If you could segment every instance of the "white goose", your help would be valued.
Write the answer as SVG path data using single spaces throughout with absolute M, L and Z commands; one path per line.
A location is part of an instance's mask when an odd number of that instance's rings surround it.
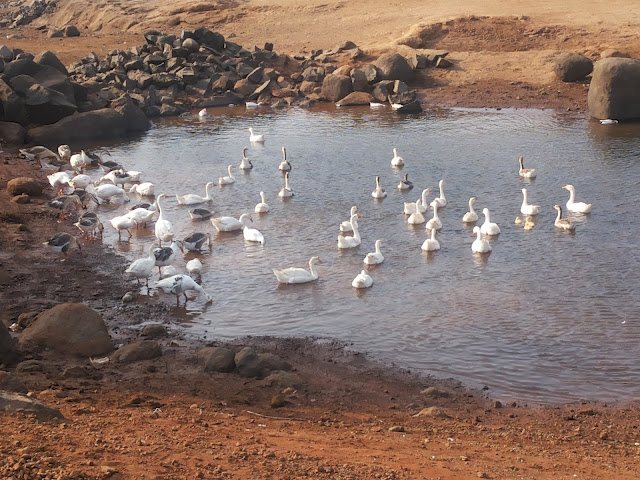
M 440 230 L 442 227 L 442 223 L 438 215 L 438 211 L 439 205 L 435 200 L 429 205 L 433 210 L 433 217 L 427 222 L 426 229 L 429 230 Z
M 156 201 L 157 207 L 159 214 L 158 218 L 155 224 L 155 235 L 158 240 L 158 244 L 161 248 L 163 242 L 169 242 L 173 240 L 174 234 L 173 226 L 171 222 L 164 217 L 164 212 L 161 204 L 161 200 L 167 199 L 167 195 L 163 193 L 157 197 Z
M 269 212 L 269 205 L 266 203 L 265 194 L 263 191 L 260 192 L 261 202 L 255 205 L 254 211 L 257 213 L 265 213 Z
M 347 220 L 341 223 L 339 227 L 340 232 L 347 233 L 352 231 L 351 220 Z M 352 216 L 356 215 L 358 210 L 357 206 L 352 206 L 350 212 L 350 219 L 351 219 Z M 356 226 L 357 224 L 357 219 L 356 221 Z
M 69 145 L 63 144 L 58 147 L 58 153 L 61 160 L 65 161 L 69 161 L 71 154 L 72 153 L 70 148 Z
M 310 282 L 318 279 L 318 273 L 315 268 L 315 264 L 319 264 L 323 263 L 319 257 L 315 256 L 309 260 L 309 270 L 294 267 L 278 270 L 273 268 L 273 272 L 279 283 L 286 284 L 297 284 Z
M 250 159 L 246 157 L 246 151 L 249 149 L 246 147 L 244 147 L 242 153 L 242 159 L 240 164 L 238 168 L 241 170 L 250 170 L 254 167 Z
M 482 254 L 491 252 L 492 248 L 488 241 L 485 239 L 483 239 L 480 231 L 480 227 L 475 226 L 473 230 L 473 235 L 477 237 L 472 244 L 472 253 L 480 253 Z
M 64 191 L 65 187 L 69 185 L 71 181 L 70 175 L 66 172 L 58 172 L 47 175 L 50 184 L 57 193 L 61 195 Z
M 566 205 L 568 211 L 574 213 L 578 213 L 585 214 L 590 212 L 593 204 L 589 204 L 582 202 L 575 202 L 575 189 L 573 185 L 567 184 L 562 187 L 570 192 L 570 197 Z
M 380 264 L 384 261 L 384 257 L 382 253 L 380 248 L 383 240 L 378 239 L 375 243 L 375 251 L 373 252 L 367 253 L 363 260 L 364 263 L 368 265 L 375 265 Z
M 286 149 L 283 145 L 282 149 L 283 155 L 283 159 L 279 165 L 278 169 L 281 171 L 289 171 L 293 168 L 288 160 L 287 161 Z
M 201 272 L 203 265 L 201 261 L 197 258 L 195 258 L 187 262 L 186 267 L 187 271 L 190 275 L 201 276 Z
M 540 207 L 539 205 L 532 205 L 528 204 L 528 197 L 526 188 L 522 188 L 523 198 L 523 202 L 520 210 L 522 214 L 527 215 L 538 215 Z
M 404 166 L 404 163 L 403 158 L 398 155 L 398 153 L 397 148 L 394 148 L 393 151 L 394 156 L 391 161 L 391 165 L 394 167 L 400 167 Z
M 443 208 L 447 205 L 447 201 L 445 197 L 443 187 L 444 182 L 445 181 L 441 180 L 439 182 L 439 186 L 440 196 L 434 199 L 432 203 L 434 202 L 438 204 L 438 207 Z
M 151 244 L 149 248 L 149 253 L 148 257 L 141 258 L 136 260 L 127 268 L 125 272 L 137 278 L 138 284 L 140 284 L 141 278 L 146 280 L 146 285 L 148 288 L 148 280 L 154 269 L 156 260 L 154 253 L 155 245 Z
M 475 211 L 473 207 L 474 202 L 478 199 L 474 196 L 469 199 L 469 212 L 464 213 L 463 220 L 462 218 L 463 223 L 472 223 L 478 221 L 479 217 L 477 213 Z
M 264 143 L 265 142 L 265 138 L 264 134 L 258 134 L 254 133 L 253 129 L 254 128 L 250 127 L 248 129 L 250 133 L 250 139 L 249 137 L 250 142 L 260 143 Z
M 554 223 L 555 227 L 559 228 L 564 230 L 571 231 L 575 230 L 576 225 L 574 220 L 569 218 L 562 218 L 562 208 L 558 205 L 554 205 L 554 209 L 556 209 L 558 213 Z
M 110 220 L 111 225 L 118 231 L 118 241 L 122 240 L 121 239 L 121 231 L 126 230 L 130 238 L 132 235 L 129 229 L 137 225 L 136 221 L 132 218 L 125 215 L 115 217 Z
M 91 186 L 87 187 L 87 191 L 94 194 L 100 200 L 108 203 L 115 197 L 122 197 L 124 201 L 129 201 L 129 200 L 124 189 L 120 188 L 113 184 L 106 184 L 104 185 L 100 185 L 96 187 Z
M 409 217 L 407 221 L 410 224 L 416 225 L 424 223 L 426 221 L 424 216 L 422 212 L 421 213 L 422 200 L 418 199 L 415 203 L 415 211 Z
M 361 238 L 358 229 L 357 220 L 361 215 L 356 214 L 351 216 L 350 222 L 351 224 L 353 235 L 345 237 L 341 233 L 338 237 L 337 245 L 339 249 L 353 248 L 358 246 L 361 242 Z
M 420 209 L 421 213 L 425 213 L 428 207 L 427 197 L 431 192 L 431 188 L 427 188 L 422 191 Z M 403 212 L 404 214 L 409 215 L 415 212 L 416 206 L 416 202 L 405 202 Z
M 179 300 L 181 295 L 184 295 L 185 299 L 185 305 L 189 299 L 186 294 L 187 291 L 193 290 L 197 291 L 207 299 L 207 303 L 211 303 L 212 301 L 211 297 L 206 293 L 204 289 L 189 276 L 184 274 L 177 274 L 159 281 L 155 285 L 166 293 L 174 294 L 176 297 L 177 306 L 179 306 Z
M 211 219 L 212 225 L 216 228 L 218 232 L 227 232 L 240 230 L 244 226 L 247 221 L 251 219 L 250 215 L 246 214 L 242 214 L 238 219 L 228 216 L 213 218 Z
M 289 178 L 289 172 L 285 172 L 285 186 L 279 191 L 278 196 L 281 198 L 286 198 L 295 196 L 293 191 L 290 187 Z
M 219 184 L 222 185 L 226 185 L 235 183 L 235 177 L 232 176 L 233 165 L 229 165 L 228 168 L 228 174 L 227 176 L 219 177 Z
M 146 227 L 147 224 L 152 221 L 153 217 L 156 212 L 152 211 L 142 208 L 137 208 L 124 215 L 124 216 L 128 217 L 132 219 L 136 222 L 136 227 L 141 226 Z
M 362 270 L 361 273 L 356 276 L 352 282 L 352 287 L 359 289 L 372 287 L 373 281 L 372 277 L 364 271 L 366 270 Z
M 242 229 L 243 233 L 243 236 L 246 241 L 259 243 L 263 245 L 265 244 L 264 236 L 259 230 L 243 225 Z M 251 222 L 253 220 L 250 218 Z
M 173 261 L 178 251 L 179 250 L 184 251 L 183 244 L 179 241 L 173 241 L 169 247 L 165 247 L 155 248 L 153 252 L 155 259 L 155 264 L 158 268 L 160 277 L 162 274 L 161 269 L 162 267 L 170 265 Z
M 440 249 L 440 245 L 438 240 L 436 238 L 436 234 L 437 230 L 433 228 L 430 232 L 430 238 L 427 238 L 423 243 L 421 247 L 422 250 L 427 252 L 436 251 Z
M 200 118 L 201 117 L 205 117 L 208 116 L 208 112 L 207 112 L 206 108 L 204 108 L 200 110 L 198 114 Z
M 408 178 L 408 174 L 405 174 L 403 180 L 398 184 L 397 188 L 400 190 L 409 190 L 413 188 L 413 182 L 409 181 Z
M 79 189 L 85 189 L 92 184 L 92 180 L 90 176 L 85 174 L 80 174 L 73 177 L 68 183 L 74 187 L 72 188 Z
M 387 196 L 387 194 L 385 190 L 380 186 L 380 177 L 376 175 L 376 188 L 372 191 L 371 195 L 372 197 L 377 199 L 381 199 Z
M 211 193 L 212 188 L 216 186 L 216 184 L 212 182 L 208 182 L 205 187 L 206 196 L 202 197 L 202 196 L 196 194 L 176 195 L 177 200 L 179 205 L 192 205 L 202 203 L 209 202 L 213 200 Z
M 533 179 L 536 178 L 536 173 L 535 169 L 528 168 L 524 168 L 523 161 L 523 156 L 519 156 L 519 166 L 520 164 L 519 172 L 519 176 L 525 178 Z
M 485 217 L 485 221 L 480 228 L 481 233 L 485 235 L 491 236 L 500 235 L 500 230 L 499 226 L 495 223 L 491 221 L 490 212 L 488 208 L 484 208 L 483 213 Z
M 129 193 L 135 193 L 142 196 L 153 196 L 155 193 L 155 185 L 150 182 L 144 182 L 139 184 L 135 184 L 129 189 Z
M 83 173 L 85 167 L 89 166 L 91 164 L 91 160 L 86 154 L 83 149 L 80 154 L 74 154 L 69 157 L 69 161 L 71 166 L 74 170 L 78 170 L 81 173 Z

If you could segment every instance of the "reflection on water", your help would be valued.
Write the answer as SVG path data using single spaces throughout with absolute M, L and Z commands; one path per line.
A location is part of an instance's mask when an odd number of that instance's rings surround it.
M 487 385 L 495 397 L 551 402 L 583 398 L 607 400 L 640 400 L 640 323 L 636 286 L 639 274 L 638 229 L 639 126 L 604 126 L 580 116 L 533 110 L 503 111 L 439 110 L 409 119 L 384 110 L 343 109 L 338 112 L 331 106 L 311 112 L 297 109 L 287 111 L 222 109 L 202 122 L 196 117 L 163 122 L 142 138 L 110 147 L 113 159 L 144 173 L 143 180 L 156 183 L 156 193 L 167 193 L 166 214 L 182 238 L 193 231 L 215 232 L 209 221 L 191 222 L 187 207 L 178 207 L 174 194 L 202 193 L 204 184 L 226 174 L 227 164 L 239 164 L 245 145 L 255 168 L 246 175 L 236 175 L 236 184 L 214 189 L 214 201 L 204 207 L 216 210 L 215 216 L 251 213 L 254 226 L 266 236 L 266 246 L 244 242 L 241 232 L 213 234 L 212 253 L 178 255 L 177 269 L 182 270 L 187 259 L 198 256 L 203 263 L 203 285 L 215 302 L 206 307 L 200 299 L 175 312 L 196 336 L 227 338 L 248 335 L 316 336 L 348 341 L 379 359 L 445 377 L 456 377 L 473 386 Z M 444 225 L 438 237 L 442 249 L 428 255 L 419 248 L 427 236 L 424 226 L 408 226 L 402 213 L 403 201 L 415 201 L 426 186 L 436 192 L 439 179 L 444 179 L 448 206 L 438 212 Z M 471 229 L 461 222 L 471 196 L 477 196 L 476 210 L 488 207 L 503 233 L 491 241 L 492 255 L 473 255 Z M 555 205 L 567 203 L 566 182 L 576 185 L 578 200 L 594 203 L 593 213 L 580 219 L 574 236 L 554 229 Z M 105 226 L 105 242 L 130 259 L 146 256 L 154 230 L 136 231 L 129 242 L 119 242 L 107 219 L 122 213 L 124 208 L 99 207 Z M 297 266 L 306 268 L 312 255 L 319 255 L 325 263 L 317 267 L 321 279 L 308 285 L 279 286 L 270 269 Z M 351 205 L 359 206 L 362 246 L 340 252 L 336 247 L 339 223 L 347 219 Z M 385 262 L 369 271 L 375 282 L 369 291 L 356 292 L 350 285 L 377 239 L 382 239 Z M 516 223 L 524 185 L 542 209 L 531 231 Z M 284 201 L 277 198 L 284 176 L 277 170 L 286 145 L 295 197 Z M 518 156 L 539 174 L 533 182 L 518 179 Z M 262 189 L 272 210 L 264 216 L 252 212 Z M 389 197 L 379 202 L 370 197 L 378 174 Z M 247 126 L 266 134 L 266 144 L 249 145 Z M 407 166 L 400 170 L 391 168 L 392 147 L 397 147 Z M 417 187 L 407 193 L 395 188 L 406 172 Z

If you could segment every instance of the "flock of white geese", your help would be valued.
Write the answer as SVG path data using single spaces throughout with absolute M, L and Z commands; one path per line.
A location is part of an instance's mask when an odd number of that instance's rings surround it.
M 168 195 L 160 193 L 153 203 L 139 203 L 130 208 L 129 213 L 110 219 L 111 226 L 117 230 L 119 241 L 124 230 L 131 236 L 130 229 L 145 226 L 158 214 L 154 227 L 157 244 L 149 245 L 148 256 L 135 260 L 125 271 L 149 288 L 149 279 L 157 266 L 159 278 L 154 286 L 174 295 L 178 306 L 182 295 L 188 301 L 187 291 L 197 291 L 211 303 L 211 298 L 200 285 L 202 264 L 197 257 L 186 263 L 186 273 L 177 273 L 167 276 L 167 270 L 175 271 L 171 264 L 180 250 L 200 252 L 206 248 L 211 249 L 211 234 L 204 232 L 195 232 L 180 240 L 176 239 L 173 223 L 167 217 L 162 204 Z M 37 160 L 52 158 L 69 165 L 73 172 L 61 171 L 49 175 L 50 184 L 61 193 L 50 205 L 61 210 L 62 217 L 69 208 L 86 208 L 87 203 L 129 202 L 128 192 L 145 197 L 155 196 L 155 186 L 150 182 L 140 182 L 141 172 L 125 170 L 120 164 L 97 157 L 91 157 L 84 152 L 72 155 L 68 146 L 60 145 L 57 155 L 42 146 L 22 151 L 27 157 Z M 204 207 L 213 201 L 212 190 L 217 184 L 209 181 L 204 187 L 205 195 L 190 193 L 175 196 L 179 205 L 190 207 L 189 214 L 193 220 L 209 220 L 218 232 L 242 231 L 245 240 L 265 244 L 264 234 L 251 226 L 252 218 L 247 212 L 238 218 L 227 216 L 213 218 L 213 212 Z M 427 237 L 421 247 L 424 252 L 435 252 L 441 248 L 436 234 L 444 226 L 437 212 L 448 204 L 444 191 L 444 180 L 439 180 L 439 195 L 429 202 L 430 188 L 425 188 L 416 202 L 405 202 L 403 211 L 409 224 L 416 225 L 426 224 Z M 483 209 L 484 222 L 480 226 L 474 225 L 481 219 L 473 207 L 477 197 L 471 197 L 468 202 L 469 208 L 460 221 L 473 227 L 474 241 L 471 246 L 473 254 L 486 255 L 493 249 L 487 238 L 501 234 L 499 226 L 491 220 L 491 213 L 487 207 Z M 272 270 L 280 284 L 299 284 L 318 280 L 317 264 L 324 263 L 317 255 L 309 260 L 309 269 L 295 267 Z M 339 249 L 354 248 L 362 244 L 357 221 L 361 216 L 354 205 L 350 212 L 350 218 L 340 224 L 337 245 Z M 75 224 L 88 241 L 102 235 L 103 226 L 95 212 L 84 212 Z M 74 235 L 59 233 L 44 243 L 52 252 L 63 253 L 68 257 L 71 247 L 82 248 Z M 540 210 L 540 206 L 529 203 L 527 189 L 522 187 L 523 200 L 520 210 L 524 218 L 517 217 L 515 222 L 529 231 L 535 224 L 533 220 Z M 281 199 L 295 196 L 288 179 L 292 165 L 287 159 L 286 148 L 282 146 L 283 158 L 277 169 L 284 174 L 284 185 L 278 194 Z M 575 201 L 575 188 L 569 184 L 562 187 L 570 192 L 566 207 L 570 213 L 582 215 L 590 213 L 592 205 Z M 375 240 L 375 251 L 365 255 L 363 263 L 370 267 L 383 263 L 382 239 Z M 572 231 L 577 227 L 574 219 L 562 216 L 562 206 L 555 205 L 556 212 L 555 227 L 565 231 Z M 352 281 L 352 286 L 358 289 L 371 287 L 373 279 L 364 268 Z M 217 185 L 235 184 L 234 165 L 229 165 L 225 176 L 219 177 Z M 537 176 L 535 169 L 525 168 L 521 156 L 518 161 L 520 178 L 533 179 Z M 93 166 L 100 167 L 106 174 L 94 182 L 83 170 Z M 376 200 L 388 196 L 377 175 L 376 185 L 370 196 Z M 269 209 L 264 192 L 260 192 L 261 201 L 254 208 L 255 214 L 267 214 Z M 390 166 L 397 169 L 404 167 L 405 161 L 394 147 Z M 254 167 L 244 148 L 238 169 L 247 171 Z M 406 173 L 396 188 L 402 192 L 413 189 Z M 264 143 L 265 137 L 249 128 L 251 143 Z M 428 210 L 432 211 L 429 220 L 425 216 Z

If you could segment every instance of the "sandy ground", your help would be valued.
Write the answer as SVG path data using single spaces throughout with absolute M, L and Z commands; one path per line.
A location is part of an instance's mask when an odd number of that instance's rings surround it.
M 283 386 L 229 374 L 204 374 L 194 358 L 202 344 L 174 332 L 162 340 L 163 357 L 127 366 L 91 366 L 86 359 L 63 358 L 43 351 L 29 352 L 25 357 L 40 361 L 35 371 L 15 373 L 40 400 L 59 408 L 68 420 L 42 423 L 22 416 L 0 414 L 0 433 L 7 439 L 0 447 L 0 478 L 31 479 L 135 478 L 158 479 L 329 478 L 358 479 L 640 479 L 639 406 L 584 403 L 558 406 L 497 405 L 483 392 L 472 392 L 455 383 L 425 378 L 375 364 L 364 355 L 347 351 L 340 345 L 321 345 L 302 339 L 245 339 L 235 342 L 280 355 L 294 365 L 301 384 L 282 395 Z M 492 1 L 479 3 L 470 1 L 337 2 L 249 1 L 216 3 L 181 0 L 167 2 L 59 0 L 56 12 L 18 30 L 0 29 L 7 45 L 33 52 L 50 49 L 68 64 L 93 50 L 101 56 L 109 50 L 141 44 L 140 32 L 153 28 L 174 32 L 206 25 L 247 46 L 273 41 L 278 52 L 293 53 L 333 47 L 342 40 L 353 40 L 370 55 L 389 50 L 411 51 L 397 39 L 418 38 L 420 49 L 447 49 L 455 65 L 451 70 L 427 70 L 415 81 L 430 105 L 507 107 L 534 107 L 585 110 L 587 84 L 560 84 L 551 73 L 551 60 L 561 51 L 575 51 L 597 59 L 601 51 L 611 47 L 640 56 L 640 14 L 635 1 Z M 26 175 L 45 181 L 44 174 L 11 154 L 0 155 L 0 281 L 2 285 L 2 322 L 11 323 L 21 313 L 46 308 L 64 301 L 83 301 L 103 315 L 119 343 L 138 339 L 140 322 L 151 320 L 170 325 L 174 309 L 171 296 L 125 305 L 119 299 L 133 284 L 122 276 L 123 261 L 97 243 L 87 244 L 66 263 L 44 254 L 40 243 L 59 230 L 73 231 L 72 219 L 61 221 L 45 205 L 45 196 L 23 206 L 10 202 L 5 187 L 10 178 Z M 71 22 L 82 30 L 80 38 L 46 39 L 38 25 L 63 26 Z M 66 366 L 84 365 L 80 378 L 63 374 Z M 286 405 L 273 409 L 272 398 L 281 395 Z M 428 406 L 439 409 L 414 416 Z

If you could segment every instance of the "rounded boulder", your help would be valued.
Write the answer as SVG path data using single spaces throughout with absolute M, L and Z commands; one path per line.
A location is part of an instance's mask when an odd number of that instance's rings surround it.
M 555 61 L 554 66 L 554 72 L 559 79 L 564 82 L 572 82 L 582 80 L 593 71 L 593 61 L 582 55 L 575 53 L 566 53 L 558 56 Z
M 625 120 L 640 119 L 640 88 L 640 60 L 613 57 L 598 61 L 595 66 L 588 94 L 588 105 L 590 116 L 599 119 L 608 119 Z
M 374 64 L 379 70 L 380 78 L 386 80 L 394 80 L 411 81 L 414 77 L 414 71 L 404 56 L 397 53 L 391 54 L 384 54 L 379 57 Z
M 10 195 L 14 196 L 24 194 L 31 196 L 39 196 L 42 192 L 42 185 L 33 178 L 29 177 L 20 177 L 10 180 L 7 184 L 7 190 Z
M 112 340 L 107 330 L 105 323 L 99 314 L 90 308 L 82 304 L 72 303 L 63 303 L 40 313 L 34 323 L 24 330 L 19 340 L 20 347 L 43 346 L 62 353 L 80 356 L 96 356 L 103 355 L 113 350 Z

